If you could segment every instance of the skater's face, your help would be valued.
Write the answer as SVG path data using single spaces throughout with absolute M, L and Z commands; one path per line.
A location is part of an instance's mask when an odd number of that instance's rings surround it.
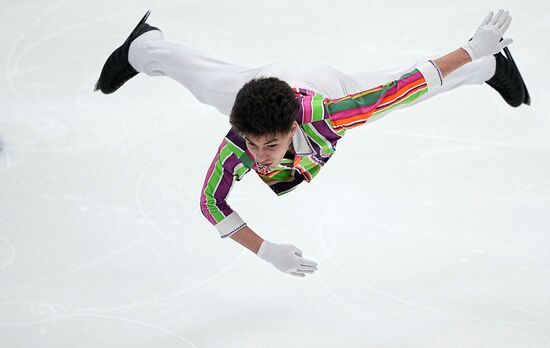
M 249 150 L 253 155 L 256 161 L 259 165 L 267 168 L 270 170 L 279 164 L 292 143 L 292 139 L 298 127 L 298 125 L 295 121 L 289 132 L 285 134 L 264 135 L 260 136 L 246 135 L 244 136 Z

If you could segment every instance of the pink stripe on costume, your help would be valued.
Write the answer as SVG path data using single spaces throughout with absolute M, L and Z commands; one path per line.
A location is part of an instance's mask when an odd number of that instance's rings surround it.
M 207 171 L 203 185 L 203 187 L 201 193 L 201 197 L 200 201 L 201 205 L 205 207 L 203 210 L 207 219 L 214 225 L 218 223 L 210 212 L 206 207 L 206 203 L 207 203 L 205 191 L 208 185 L 208 183 L 211 178 L 211 176 L 215 167 L 216 167 L 217 161 L 213 161 Z M 224 139 L 218 149 L 218 153 L 222 151 L 221 150 L 227 143 L 228 142 Z
M 312 97 L 308 95 L 309 96 L 304 96 L 301 101 L 303 110 L 303 118 L 302 123 L 310 123 L 312 119 L 312 110 L 311 103 Z
M 371 112 L 377 108 L 383 98 L 395 93 L 397 90 L 397 85 L 395 85 L 385 93 L 380 95 L 378 99 L 373 104 L 362 106 L 358 106 L 332 114 L 331 117 L 332 120 L 339 120 L 355 116 L 359 114 L 367 114 Z

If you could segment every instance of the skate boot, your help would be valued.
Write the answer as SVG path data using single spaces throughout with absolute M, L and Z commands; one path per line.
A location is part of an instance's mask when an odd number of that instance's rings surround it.
M 114 92 L 119 88 L 127 81 L 139 73 L 130 65 L 128 58 L 128 53 L 131 43 L 139 36 L 146 32 L 153 30 L 161 30 L 146 23 L 146 21 L 150 14 L 148 10 L 123 44 L 110 54 L 103 67 L 98 81 L 95 86 L 94 91 L 100 90 L 106 94 L 110 94 Z
M 494 76 L 485 82 L 497 91 L 508 104 L 513 107 L 517 107 L 522 104 L 530 105 L 530 97 L 526 86 L 522 78 L 518 68 L 514 61 L 508 48 L 504 47 L 504 52 L 506 56 L 500 52 L 495 55 L 496 63 L 496 70 Z

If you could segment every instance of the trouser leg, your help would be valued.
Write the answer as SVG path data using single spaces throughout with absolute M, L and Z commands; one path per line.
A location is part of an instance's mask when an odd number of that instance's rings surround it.
M 167 76 L 175 80 L 187 88 L 200 102 L 213 106 L 225 115 L 229 115 L 237 94 L 241 87 L 251 79 L 262 76 L 273 76 L 285 81 L 292 87 L 301 87 L 315 91 L 328 98 L 338 98 L 363 91 L 400 78 L 404 74 L 411 71 L 428 58 L 423 59 L 404 67 L 373 72 L 360 72 L 347 74 L 327 65 L 317 64 L 274 63 L 255 68 L 224 62 L 205 55 L 186 46 L 164 40 L 162 33 L 158 31 L 150 31 L 137 38 L 130 47 L 129 58 L 131 65 L 138 71 L 153 76 Z M 469 63 L 445 77 L 443 87 L 432 93 L 430 91 L 405 107 L 460 86 L 480 84 L 491 78 L 495 70 L 495 59 L 491 56 Z
M 286 82 L 292 87 L 302 87 L 318 92 L 327 97 L 336 97 L 345 95 L 351 82 L 344 82 L 343 79 L 351 79 L 332 67 L 320 64 L 296 64 L 283 62 L 268 64 L 257 68 L 253 68 L 225 62 L 210 57 L 184 45 L 164 40 L 162 33 L 158 31 L 150 31 L 140 36 L 131 44 L 129 52 L 129 60 L 133 68 L 150 76 L 166 76 L 175 80 L 188 89 L 200 102 L 213 106 L 224 114 L 229 115 L 237 93 L 244 84 L 255 77 L 276 77 Z
M 386 70 L 367 72 L 344 73 L 330 66 L 321 64 L 309 64 L 275 63 L 261 67 L 258 72 L 258 76 L 273 76 L 283 79 L 293 87 L 301 87 L 315 91 L 331 99 L 338 98 L 370 89 L 391 81 L 396 80 L 431 58 L 427 57 L 405 66 Z M 445 92 L 461 86 L 482 84 L 493 76 L 495 69 L 495 59 L 491 56 L 467 64 L 445 77 L 443 87 L 434 92 L 430 91 L 419 98 L 417 102 Z
M 244 84 L 255 77 L 276 77 L 286 82 L 292 87 L 300 87 L 310 89 L 328 97 L 335 98 L 351 93 L 354 82 L 350 77 L 327 65 L 319 64 L 298 64 L 281 62 L 269 64 L 255 68 L 224 62 L 206 55 L 184 45 L 164 40 L 163 34 L 158 31 L 151 31 L 142 35 L 132 42 L 129 52 L 129 60 L 133 68 L 142 73 L 152 76 L 166 76 L 175 80 L 188 89 L 200 102 L 213 106 L 224 114 L 229 115 L 237 93 Z
M 494 56 L 489 56 L 464 65 L 447 76 L 443 80 L 443 87 L 429 91 L 410 103 L 401 105 L 400 109 L 406 108 L 437 95 L 454 89 L 458 87 L 472 85 L 480 85 L 491 78 L 494 74 L 496 67 L 496 62 Z M 387 82 L 399 79 L 403 75 L 411 71 L 416 67 L 430 59 L 436 59 L 441 56 L 434 56 L 419 60 L 408 66 L 376 72 L 362 72 L 349 74 L 348 77 L 352 79 L 349 88 L 355 93 L 375 87 Z M 385 116 L 388 113 L 382 113 L 369 118 L 368 123 L 371 123 Z
M 292 87 L 304 88 L 319 93 L 325 97 L 332 98 L 339 98 L 354 93 L 355 82 L 351 77 L 332 67 L 325 64 L 310 63 L 304 64 L 280 62 L 266 65 L 260 68 L 257 76 L 274 76 L 286 82 Z
M 472 85 L 479 85 L 490 79 L 494 74 L 496 65 L 494 56 L 489 56 L 467 64 L 456 70 L 444 78 L 443 86 L 434 93 L 427 92 L 417 101 L 426 99 L 461 86 Z M 375 72 L 361 72 L 348 74 L 352 80 L 350 88 L 357 92 L 375 87 L 389 81 L 395 80 L 406 73 L 410 72 L 417 66 L 430 59 L 434 59 L 440 56 L 431 57 L 416 61 L 415 63 L 407 66 Z
M 132 67 L 138 71 L 151 76 L 167 76 L 177 81 L 185 87 L 202 103 L 213 106 L 225 115 L 229 115 L 237 93 L 245 83 L 256 76 L 258 69 L 224 62 L 205 55 L 184 45 L 164 40 L 162 33 L 158 31 L 149 31 L 132 42 L 129 52 L 129 60 Z
M 410 72 L 430 58 L 430 57 L 419 60 L 409 65 L 397 68 L 372 72 L 360 72 L 347 74 L 329 66 L 318 64 L 311 65 L 279 63 L 263 67 L 258 74 L 270 73 L 275 75 L 284 69 L 284 76 L 296 86 L 313 90 L 320 93 L 324 96 L 332 99 L 339 98 L 364 91 L 398 79 L 405 74 Z M 410 103 L 401 105 L 400 108 L 405 108 L 437 95 L 461 86 L 482 84 L 493 76 L 496 66 L 494 57 L 490 56 L 467 64 L 445 77 L 442 87 L 429 91 Z M 369 123 L 381 118 L 388 113 L 381 113 L 368 119 Z M 439 57 L 435 55 L 432 59 Z

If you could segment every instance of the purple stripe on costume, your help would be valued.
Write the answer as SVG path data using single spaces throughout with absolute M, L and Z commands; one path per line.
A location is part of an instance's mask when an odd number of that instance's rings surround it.
M 298 110 L 296 114 L 296 121 L 298 124 L 302 124 L 303 122 L 303 108 L 300 100 L 298 98 L 298 102 L 299 106 Z
M 214 197 L 216 201 L 222 203 L 219 207 L 223 214 L 227 217 L 232 211 L 230 207 L 224 202 L 232 186 L 233 182 L 233 173 L 234 169 L 240 162 L 240 161 L 235 154 L 231 154 L 224 162 L 223 165 L 224 171 L 223 169 L 222 177 L 218 186 L 214 193 Z
M 235 132 L 236 131 L 230 130 L 226 136 L 229 140 L 244 151 L 246 148 L 246 143 L 245 139 Z
M 315 152 L 316 153 L 308 157 L 312 160 L 312 161 L 322 166 L 323 166 L 330 157 L 326 157 L 322 155 L 321 156 L 322 151 L 320 146 L 317 143 L 313 142 L 312 141 L 312 146 Z
M 274 192 L 278 194 L 287 191 L 301 183 L 304 179 L 303 175 L 297 172 L 294 180 L 290 182 L 280 182 L 270 185 L 270 187 Z
M 312 126 L 326 139 L 335 147 L 336 143 L 341 137 L 337 135 L 327 123 L 328 122 L 324 120 L 322 121 L 312 123 Z

